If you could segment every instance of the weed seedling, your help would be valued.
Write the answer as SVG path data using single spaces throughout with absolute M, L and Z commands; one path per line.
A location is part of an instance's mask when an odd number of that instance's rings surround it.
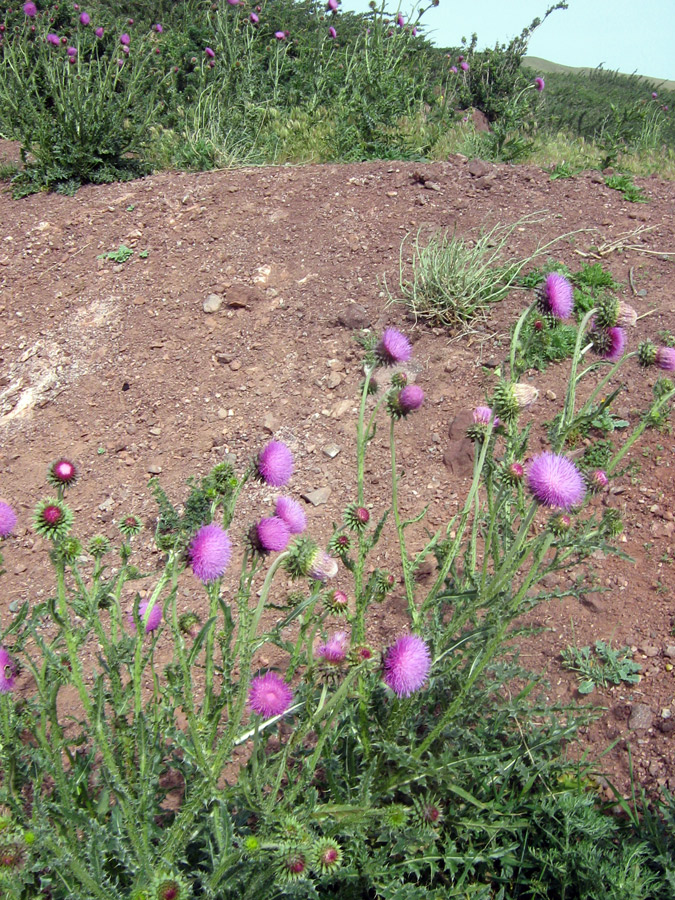
M 606 687 L 612 684 L 617 685 L 622 682 L 630 684 L 639 683 L 641 666 L 632 661 L 630 648 L 615 649 L 609 644 L 599 639 L 592 650 L 589 646 L 580 648 L 570 647 L 562 651 L 563 667 L 577 673 L 580 679 L 579 694 L 591 694 L 596 686 Z

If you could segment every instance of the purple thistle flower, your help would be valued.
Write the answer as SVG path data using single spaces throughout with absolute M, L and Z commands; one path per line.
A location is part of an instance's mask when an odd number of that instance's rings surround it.
M 602 354 L 605 359 L 610 362 L 617 362 L 623 355 L 625 350 L 626 340 L 626 333 L 623 328 L 616 326 L 607 329 L 607 333 L 608 345 L 606 351 Z
M 408 697 L 421 688 L 428 676 L 431 666 L 431 656 L 427 644 L 419 637 L 415 635 L 404 635 L 385 651 L 383 660 L 384 672 L 383 680 L 398 697 Z
M 657 92 L 652 92 L 651 96 L 652 96 L 653 99 L 656 99 L 658 96 Z M 25 10 L 25 7 L 24 8 Z
M 287 36 L 285 31 L 276 31 L 274 34 L 275 39 L 279 41 L 283 41 L 286 40 L 286 36 Z
M 80 15 L 79 19 L 80 23 L 84 26 L 86 26 L 90 24 L 91 19 L 88 13 L 83 11 Z
M 334 12 L 337 11 L 338 7 L 338 0 L 328 0 L 327 4 L 326 9 Z
M 410 412 L 419 409 L 423 404 L 425 398 L 424 391 L 417 385 L 411 384 L 405 386 L 400 392 L 398 396 L 398 405 L 402 414 L 406 415 Z
M 30 1 L 23 4 L 23 12 L 27 17 L 32 18 L 37 15 L 37 8 L 35 3 Z
M 337 37 L 337 33 L 336 29 L 332 26 L 331 25 L 328 29 L 329 35 L 332 39 L 336 39 Z
M 249 19 L 251 23 L 255 25 L 259 23 L 259 19 L 258 15 L 254 12 L 250 12 Z
M 573 307 L 573 292 L 572 285 L 564 276 L 553 272 L 546 277 L 540 296 L 543 311 L 549 313 L 558 319 L 566 319 L 571 315 Z
M 305 531 L 307 525 L 307 521 L 305 513 L 300 503 L 288 497 L 282 496 L 277 498 L 275 509 L 275 515 L 285 522 L 291 534 L 300 534 Z
M 194 575 L 204 583 L 215 581 L 223 575 L 229 563 L 231 555 L 231 543 L 227 532 L 216 524 L 209 524 L 201 527 L 192 540 L 187 553 Z
M 534 79 L 534 84 L 538 92 L 543 92 L 545 88 L 545 82 L 543 77 L 539 76 Z
M 460 64 L 460 68 L 465 72 L 469 71 L 470 66 L 469 65 L 466 61 L 462 61 Z
M 269 485 L 276 487 L 280 487 L 286 484 L 292 475 L 294 465 L 291 451 L 284 443 L 277 441 L 272 441 L 260 452 L 257 462 L 257 470 L 260 478 Z
M 4 501 L 0 501 L 0 538 L 10 535 L 14 529 L 17 521 L 17 517 L 12 507 Z
M 450 71 L 454 74 L 457 74 L 458 72 L 458 68 L 454 65 L 450 67 Z
M 156 23 L 153 27 L 156 32 L 158 33 L 162 33 L 163 31 L 163 27 L 160 23 Z
M 564 456 L 550 452 L 544 452 L 533 459 L 529 464 L 527 474 L 529 487 L 538 502 L 544 505 L 565 510 L 579 504 L 585 495 L 585 488 L 583 478 L 574 463 Z
M 333 663 L 337 663 L 341 662 L 346 658 L 347 652 L 347 644 L 348 636 L 346 632 L 342 631 L 336 633 L 325 642 L 319 645 L 317 649 L 317 655 L 326 662 Z
M 206 47 L 204 52 L 206 56 L 210 59 L 214 59 L 216 54 L 215 53 L 213 49 L 209 47 Z
M 77 48 L 70 46 L 72 47 L 68 47 L 66 52 L 69 57 L 74 58 L 77 54 Z
M 8 652 L 4 647 L 0 646 L 0 693 L 8 693 L 13 689 L 16 675 L 16 667 Z
M 399 27 L 403 27 L 405 23 L 405 19 L 401 13 L 399 13 L 397 17 L 397 23 Z
M 380 341 L 376 349 L 376 352 L 382 362 L 386 364 L 394 364 L 408 361 L 411 357 L 412 353 L 412 346 L 408 338 L 395 328 L 387 328 L 383 333 Z
M 145 634 L 150 633 L 158 627 L 162 619 L 162 609 L 160 605 L 156 603 L 151 610 L 147 621 L 145 625 Z M 149 604 L 146 601 L 139 604 L 138 616 L 142 623 Z M 135 624 L 133 611 L 128 614 L 128 621 L 132 626 Z
M 477 425 L 489 426 L 490 421 L 494 420 L 494 428 L 498 427 L 500 423 L 499 417 L 495 416 L 491 408 L 486 406 L 478 406 L 473 411 L 473 423 Z
M 261 551 L 266 552 L 275 552 L 285 550 L 290 540 L 291 533 L 289 527 L 283 519 L 278 516 L 274 516 L 261 519 L 255 527 L 255 542 Z
M 250 683 L 249 696 L 249 703 L 252 711 L 266 718 L 282 714 L 286 711 L 293 701 L 293 692 L 289 685 L 277 674 L 273 672 L 268 672 L 264 675 L 255 677 Z
M 124 33 L 119 37 L 120 43 L 124 46 L 128 46 L 130 43 L 130 37 L 128 33 Z
M 54 46 L 59 46 L 60 42 L 60 39 L 58 35 L 54 33 L 49 33 L 46 37 L 46 41 Z
M 104 34 L 104 30 L 103 27 L 97 27 L 94 32 L 97 38 L 102 38 Z
M 671 372 L 675 370 L 675 348 L 665 347 L 657 348 L 655 361 L 657 366 L 663 370 Z

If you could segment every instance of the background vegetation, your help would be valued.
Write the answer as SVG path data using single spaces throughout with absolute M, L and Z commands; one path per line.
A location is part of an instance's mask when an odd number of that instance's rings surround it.
M 523 64 L 529 38 L 542 20 L 536 19 L 511 42 L 480 51 L 476 35 L 463 47 L 437 49 L 424 37 L 424 7 L 408 15 L 373 3 L 367 14 L 342 13 L 336 0 L 271 0 L 212 3 L 196 0 L 139 4 L 93 0 L 85 6 L 68 1 L 39 4 L 35 15 L 26 15 L 21 6 L 6 12 L 0 37 L 0 136 L 21 141 L 24 168 L 15 174 L 13 190 L 18 195 L 44 189 L 72 192 L 80 183 L 125 179 L 168 166 L 200 170 L 233 165 L 293 162 L 354 161 L 379 158 L 436 159 L 453 152 L 502 161 L 526 160 L 577 167 L 618 165 L 631 172 L 672 172 L 675 141 L 675 95 L 634 77 L 599 71 L 586 74 L 547 72 L 545 91 L 535 90 L 535 72 Z M 489 131 L 475 131 L 469 110 L 480 110 L 489 124 Z M 543 18 L 566 7 L 561 1 L 548 8 Z

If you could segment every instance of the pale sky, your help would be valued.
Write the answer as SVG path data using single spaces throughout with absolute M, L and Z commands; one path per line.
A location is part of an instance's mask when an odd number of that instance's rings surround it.
M 569 66 L 595 67 L 602 63 L 605 69 L 650 76 L 659 79 L 675 80 L 675 0 L 569 0 L 569 9 L 555 12 L 535 31 L 529 45 L 528 54 Z M 438 46 L 458 46 L 464 35 L 468 41 L 474 31 L 478 36 L 478 49 L 494 46 L 495 42 L 505 43 L 518 34 L 536 17 L 541 17 L 554 0 L 440 0 L 439 6 L 428 10 L 423 19 L 426 35 Z M 367 0 L 343 0 L 341 8 L 358 12 L 368 11 Z M 402 0 L 400 8 L 407 20 L 412 10 L 424 5 Z M 396 0 L 388 7 L 395 12 Z

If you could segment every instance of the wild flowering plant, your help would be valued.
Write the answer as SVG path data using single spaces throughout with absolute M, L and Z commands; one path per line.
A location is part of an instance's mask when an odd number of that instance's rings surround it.
M 630 356 L 611 363 L 602 356 L 578 372 L 587 353 L 605 344 L 594 335 L 632 320 L 628 308 L 607 304 L 591 311 L 581 323 L 563 414 L 551 424 L 550 448 L 530 458 L 526 449 L 538 393 L 514 363 L 523 322 L 545 302 L 562 315 L 568 311 L 566 284 L 554 278 L 516 326 L 508 374 L 486 403 L 477 403 L 469 433 L 475 447 L 473 476 L 465 503 L 450 523 L 418 542 L 424 512 L 405 519 L 399 499 L 407 481 L 396 460 L 396 433 L 412 417 L 424 417 L 425 394 L 408 372 L 414 346 L 395 328 L 367 340 L 356 434 L 356 485 L 325 549 L 307 533 L 305 510 L 290 494 L 302 473 L 288 445 L 275 440 L 262 447 L 240 475 L 223 462 L 200 480 L 193 479 L 183 507 L 176 507 L 155 479 L 150 483 L 159 508 L 154 539 L 165 560 L 150 588 L 126 601 L 128 587 L 150 575 L 134 564 L 134 542 L 144 525 L 132 514 L 122 517 L 116 559 L 108 537 L 77 538 L 69 498 L 76 489 L 77 466 L 65 456 L 50 465 L 47 479 L 56 493 L 37 504 L 32 525 L 48 545 L 55 575 L 52 596 L 43 603 L 26 602 L 0 628 L 0 885 L 6 898 L 165 900 L 169 898 L 411 898 L 521 896 L 509 887 L 535 878 L 557 896 L 562 884 L 588 897 L 583 866 L 569 870 L 563 849 L 588 830 L 594 811 L 592 796 L 562 785 L 561 743 L 574 733 L 574 720 L 531 699 L 533 683 L 504 649 L 517 619 L 539 601 L 542 576 L 570 568 L 598 548 L 610 553 L 621 520 L 594 500 L 649 419 L 645 419 L 599 474 L 586 472 L 566 455 L 566 436 Z M 637 860 L 645 884 L 652 885 L 647 846 L 617 839 L 618 823 L 598 838 L 607 870 L 622 873 Z M 379 508 L 366 480 L 366 457 L 381 446 L 376 424 L 384 418 L 391 466 L 391 502 Z M 258 509 L 253 522 L 242 522 L 237 506 L 241 492 L 257 480 L 280 492 L 272 508 Z M 181 611 L 177 590 L 188 579 L 206 594 L 207 616 Z M 9 501 L 0 501 L 0 537 L 10 555 L 19 521 Z M 675 369 L 673 354 L 645 343 L 636 356 L 642 364 Z M 552 797 L 575 807 L 561 822 L 539 814 Z M 381 540 L 397 548 L 400 561 L 385 570 L 375 552 Z M 580 382 L 606 370 L 588 401 L 576 404 Z M 374 604 L 388 611 L 385 639 L 375 630 Z M 672 385 L 655 400 L 650 413 L 661 411 L 673 394 Z M 434 562 L 426 584 L 420 573 L 429 559 Z

